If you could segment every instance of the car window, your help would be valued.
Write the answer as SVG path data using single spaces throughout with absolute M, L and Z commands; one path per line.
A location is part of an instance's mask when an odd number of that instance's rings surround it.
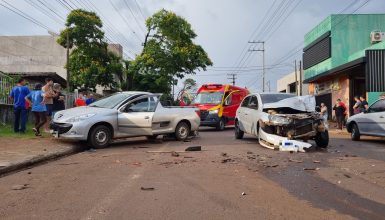
M 385 100 L 380 100 L 376 102 L 370 107 L 369 112 L 371 113 L 380 112 L 384 112 L 385 110 Z
M 256 96 L 252 96 L 248 105 L 249 108 L 254 109 L 258 109 L 258 100 Z
M 157 103 L 157 98 L 155 97 L 150 97 L 150 99 L 149 97 L 150 101 L 149 105 L 150 103 L 149 110 L 151 112 L 155 112 L 156 108 L 158 101 Z
M 143 98 L 130 103 L 131 104 L 128 104 L 126 108 L 126 112 L 149 112 L 150 108 L 150 105 L 148 97 L 144 98 Z
M 247 97 L 243 100 L 243 101 L 241 105 L 243 107 L 248 107 L 248 103 L 249 103 L 251 97 L 249 96 Z

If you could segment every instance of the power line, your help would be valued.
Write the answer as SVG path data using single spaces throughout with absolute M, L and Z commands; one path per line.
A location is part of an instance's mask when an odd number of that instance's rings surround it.
M 140 6 L 137 1 L 138 0 L 134 0 L 135 3 L 137 7 L 138 8 L 141 15 L 144 21 L 147 19 L 145 17 L 147 16 L 144 16 L 143 12 Z
M 131 8 L 128 4 L 126 0 L 123 0 L 123 1 L 128 8 L 137 25 L 141 31 L 145 34 L 146 34 L 146 32 L 140 24 L 134 13 Z

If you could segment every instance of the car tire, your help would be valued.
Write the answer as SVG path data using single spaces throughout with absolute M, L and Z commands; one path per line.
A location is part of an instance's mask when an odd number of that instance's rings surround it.
M 324 148 L 326 148 L 328 146 L 329 142 L 329 135 L 327 130 L 323 131 L 325 132 L 318 132 L 315 137 L 315 140 L 317 147 Z
M 244 131 L 241 130 L 239 126 L 239 122 L 238 119 L 235 123 L 235 130 L 234 128 L 235 132 L 235 138 L 238 139 L 242 139 L 244 135 Z
M 103 125 L 98 125 L 91 129 L 88 139 L 88 143 L 93 147 L 97 149 L 105 148 L 106 147 L 110 144 L 111 138 L 111 133 L 110 129 L 107 126 Z
M 351 133 L 351 139 L 354 141 L 359 141 L 360 139 L 360 134 L 359 129 L 356 123 L 354 123 L 352 124 Z
M 218 123 L 216 127 L 217 132 L 218 131 L 222 131 L 225 130 L 225 122 L 223 118 L 221 118 Z
M 175 136 L 176 140 L 181 141 L 183 141 L 187 139 L 190 133 L 190 129 L 189 125 L 185 122 L 179 122 L 177 126 L 176 127 L 175 132 Z

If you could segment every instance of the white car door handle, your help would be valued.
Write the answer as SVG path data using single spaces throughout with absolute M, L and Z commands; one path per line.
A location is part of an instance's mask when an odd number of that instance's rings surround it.
M 150 117 L 149 116 L 145 116 L 144 119 L 149 119 Z

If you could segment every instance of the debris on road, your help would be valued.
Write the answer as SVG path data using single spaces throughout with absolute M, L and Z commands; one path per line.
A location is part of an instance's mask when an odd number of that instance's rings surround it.
M 175 152 L 176 151 L 172 151 L 171 154 L 171 156 L 175 157 L 179 157 L 179 153 Z
M 189 147 L 188 147 L 184 150 L 187 151 L 201 151 L 201 146 L 191 146 Z
M 321 163 L 321 161 L 317 160 L 313 160 L 313 163 Z
M 347 174 L 343 174 L 345 177 L 350 178 L 351 178 L 351 176 Z
M 303 170 L 308 171 L 313 171 L 320 170 L 320 168 L 303 168 Z
M 27 189 L 29 184 L 20 184 L 12 186 L 12 188 L 10 189 L 15 190 L 22 190 Z
M 227 153 L 222 152 L 221 155 L 221 156 L 226 157 L 228 156 Z
M 156 189 L 153 187 L 141 187 L 141 190 L 146 191 L 152 191 Z
M 137 166 L 141 166 L 143 164 L 140 162 L 133 162 L 132 165 Z
M 242 192 L 241 195 L 243 196 L 248 195 L 244 192 Z
M 357 157 L 357 155 L 350 155 L 346 154 L 343 156 L 348 157 Z
M 234 160 L 230 158 L 226 158 L 226 159 L 221 160 L 221 163 L 234 162 Z
M 191 156 L 185 156 L 183 158 L 188 159 L 191 158 L 195 158 Z
M 273 167 L 272 168 L 280 166 L 277 164 L 270 165 L 266 164 L 268 165 L 263 165 L 267 168 Z
M 283 141 L 282 141 L 279 147 L 280 152 L 281 151 L 298 152 L 307 152 L 305 151 L 313 146 L 309 143 L 304 142 L 295 140 L 285 140 Z
M 253 154 L 253 152 L 249 151 L 248 150 L 247 154 Z
M 303 161 L 301 160 L 291 159 L 290 157 L 289 162 L 303 163 Z

